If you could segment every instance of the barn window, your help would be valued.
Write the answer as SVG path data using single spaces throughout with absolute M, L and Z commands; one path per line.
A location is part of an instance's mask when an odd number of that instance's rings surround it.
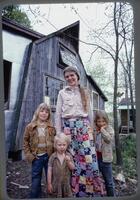
M 95 111 L 99 109 L 99 96 L 97 92 L 93 92 L 93 110 Z
M 59 47 L 59 61 L 58 63 L 61 68 L 63 68 L 70 65 L 71 66 L 75 66 L 79 65 L 77 63 L 77 59 L 75 53 L 68 49 L 68 48 L 61 44 Z
M 59 90 L 63 88 L 64 82 L 62 80 L 54 78 L 55 77 L 47 76 L 45 74 L 44 79 L 44 101 L 49 104 L 53 107 L 55 107 L 56 106 L 57 98 Z
M 4 71 L 3 69 L 4 73 L 4 109 L 9 109 L 10 94 L 10 90 L 11 76 L 12 63 L 8 61 L 4 60 L 3 63 Z

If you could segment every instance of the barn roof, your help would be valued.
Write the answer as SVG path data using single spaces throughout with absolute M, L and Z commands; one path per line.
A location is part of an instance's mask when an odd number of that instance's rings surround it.
M 3 30 L 6 30 L 14 33 L 20 35 L 25 36 L 25 37 L 33 40 L 34 41 L 41 38 L 45 36 L 45 35 L 42 34 L 32 30 L 33 29 L 30 29 L 18 23 L 13 20 L 11 20 L 5 17 L 2 17 L 2 26 Z
M 63 35 L 67 37 L 71 38 L 74 40 L 75 46 L 81 62 L 84 69 L 84 66 L 82 62 L 81 58 L 78 52 L 79 50 L 79 30 L 80 22 L 78 21 L 67 26 L 59 30 L 48 35 L 47 36 L 38 32 L 32 30 L 14 21 L 4 17 L 2 17 L 2 26 L 4 30 L 7 30 L 11 32 L 15 33 L 19 35 L 22 35 L 33 40 L 34 41 L 36 41 L 36 43 L 45 41 L 46 40 L 50 38 L 55 36 L 59 36 Z M 107 97 L 104 94 L 98 85 L 93 78 L 89 75 L 87 75 L 88 80 L 89 80 L 94 87 L 100 95 L 105 101 L 108 101 Z M 38 40 L 39 38 L 39 41 Z
M 78 21 L 75 22 L 65 27 L 54 32 L 50 34 L 49 34 L 43 38 L 38 41 L 35 42 L 38 43 L 39 41 L 39 43 L 43 42 L 48 39 L 55 36 L 59 36 L 66 37 L 70 38 L 72 42 L 73 42 L 76 49 L 77 53 L 79 52 L 79 32 L 80 22 Z
M 130 105 L 131 104 L 130 99 L 131 98 L 122 98 L 119 103 L 118 105 L 125 105 L 129 104 Z
M 104 101 L 108 101 L 107 97 L 105 95 L 96 82 L 92 77 L 93 76 L 87 75 L 87 77 L 89 81 L 93 86 L 94 84 L 94 87 L 99 94 L 104 100 Z
M 126 110 L 127 108 L 131 109 L 131 102 L 130 98 L 123 97 L 125 98 L 122 98 L 118 104 L 118 109 L 121 110 Z M 134 101 L 134 108 L 136 108 L 136 104 Z

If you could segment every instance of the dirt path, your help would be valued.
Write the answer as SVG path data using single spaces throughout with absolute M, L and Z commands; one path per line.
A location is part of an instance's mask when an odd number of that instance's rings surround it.
M 25 199 L 29 198 L 29 194 L 31 185 L 31 165 L 29 164 L 25 161 L 24 160 L 13 162 L 9 160 L 7 162 L 7 167 L 6 171 L 7 171 L 6 177 L 7 181 L 7 193 L 10 198 L 18 199 Z M 116 195 L 119 196 L 129 196 L 135 194 L 137 188 L 137 184 L 133 182 L 127 180 L 126 183 L 126 187 L 120 183 L 116 182 L 115 181 L 116 191 Z M 42 192 L 42 197 L 47 197 L 45 183 L 45 175 L 43 175 L 42 184 L 42 188 L 43 194 Z
M 21 160 L 23 161 L 18 161 L 14 162 L 10 161 L 7 162 L 7 177 L 6 175 L 7 181 L 7 193 L 10 198 L 29 198 L 30 189 L 31 185 L 31 165 L 26 162 L 27 161 Z M 42 197 L 46 197 L 45 179 L 43 177 L 42 182 L 42 188 L 43 192 Z M 45 176 L 46 175 L 42 176 L 45 177 Z

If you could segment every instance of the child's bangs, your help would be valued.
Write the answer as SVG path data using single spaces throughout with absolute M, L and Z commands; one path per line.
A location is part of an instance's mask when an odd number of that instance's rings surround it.
M 40 111 L 44 111 L 45 109 L 46 112 L 50 112 L 50 110 L 48 106 L 47 105 L 43 105 L 40 107 Z

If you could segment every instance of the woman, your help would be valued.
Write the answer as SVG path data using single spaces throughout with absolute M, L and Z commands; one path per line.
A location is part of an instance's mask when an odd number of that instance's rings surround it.
M 59 91 L 57 102 L 55 123 L 57 135 L 63 132 L 71 138 L 71 142 L 69 146 L 69 151 L 73 156 L 75 168 L 72 174 L 72 189 L 75 196 L 78 197 L 101 196 L 101 185 L 99 177 L 99 173 L 97 161 L 93 139 L 93 133 L 90 124 L 89 117 L 92 123 L 91 115 L 89 115 L 89 110 L 90 100 L 89 95 L 87 90 L 80 86 L 79 82 L 80 76 L 78 69 L 75 67 L 67 66 L 64 71 L 64 77 L 67 82 L 68 86 L 63 89 Z

